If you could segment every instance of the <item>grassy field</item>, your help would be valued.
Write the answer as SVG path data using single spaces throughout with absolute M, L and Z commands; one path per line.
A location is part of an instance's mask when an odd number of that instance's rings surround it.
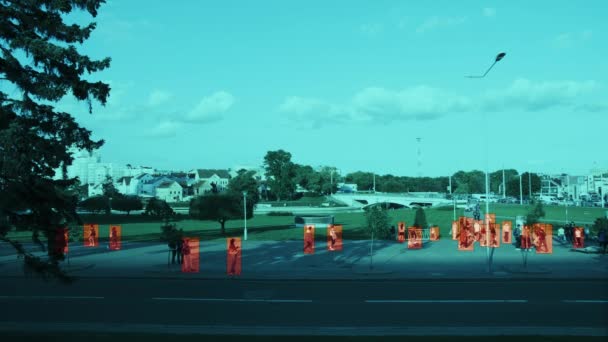
M 109 225 L 122 225 L 122 236 L 124 241 L 159 241 L 161 222 L 157 219 L 139 215 L 126 216 L 122 215 L 82 215 L 84 222 L 99 224 L 101 240 L 109 235 Z M 290 216 L 274 216 L 258 215 L 247 221 L 249 240 L 297 240 L 302 239 L 302 232 L 294 227 L 294 218 Z M 183 229 L 189 236 L 198 237 L 204 240 L 212 240 L 225 238 L 220 232 L 220 226 L 218 222 L 191 220 L 185 215 L 178 215 L 176 222 L 178 228 Z M 343 235 L 344 239 L 368 239 L 369 235 L 365 231 L 366 220 L 363 212 L 335 214 L 335 223 L 343 225 L 344 231 Z M 439 225 L 442 236 L 448 236 L 453 216 L 452 207 L 426 209 L 427 222 L 432 225 Z M 491 205 L 491 212 L 496 213 L 498 222 L 508 219 L 513 220 L 519 215 L 525 215 L 530 208 L 526 206 L 499 204 Z M 605 216 L 604 210 L 598 208 L 590 208 L 570 207 L 568 217 L 576 223 L 593 222 L 596 218 Z M 388 211 L 391 224 L 397 226 L 398 221 L 403 221 L 410 226 L 414 221 L 415 211 L 411 209 L 401 209 Z M 546 216 L 543 221 L 551 223 L 557 226 L 559 221 L 565 221 L 565 207 L 545 207 Z M 237 236 L 242 235 L 243 227 L 242 219 L 226 222 L 226 231 L 228 236 Z M 30 234 L 26 232 L 13 232 L 8 236 L 25 241 L 30 240 Z M 325 229 L 316 229 L 316 236 L 317 240 L 325 240 Z M 456 214 L 460 216 L 465 214 L 460 208 Z M 80 226 L 72 229 L 82 229 Z

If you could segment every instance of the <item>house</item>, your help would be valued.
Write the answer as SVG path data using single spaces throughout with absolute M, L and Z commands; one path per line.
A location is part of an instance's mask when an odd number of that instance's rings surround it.
M 146 177 L 142 182 L 140 189 L 140 195 L 147 196 L 156 196 L 156 190 L 159 185 L 165 182 L 170 182 L 174 180 L 166 176 L 152 176 L 150 177 Z
M 206 181 L 209 185 L 209 189 L 211 189 L 211 183 L 216 183 L 218 191 L 222 191 L 226 189 L 231 178 L 228 170 L 208 169 L 197 169 L 189 172 L 188 175 L 188 182 L 192 185 L 201 181 Z
M 138 197 L 139 196 L 153 196 L 154 193 L 146 193 L 144 190 L 144 185 L 146 184 L 150 184 L 154 179 L 154 177 L 149 173 L 143 173 L 136 176 L 134 176 L 132 181 L 134 181 Z
M 169 203 L 174 202 L 181 202 L 183 198 L 183 188 L 178 182 L 174 181 L 166 181 L 159 184 L 156 188 L 156 198 L 163 200 Z
M 120 177 L 115 183 L 114 185 L 118 192 L 124 195 L 138 195 L 138 181 L 139 180 L 134 177 L 128 176 L 123 176 L 125 177 Z
M 211 185 L 207 181 L 201 180 L 191 185 L 192 193 L 193 196 L 200 196 L 205 194 L 211 191 L 212 189 Z

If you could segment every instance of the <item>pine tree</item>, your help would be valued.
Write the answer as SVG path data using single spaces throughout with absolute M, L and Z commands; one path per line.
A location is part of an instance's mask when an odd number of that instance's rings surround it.
M 70 92 L 77 100 L 86 101 L 91 114 L 93 100 L 105 105 L 110 89 L 107 83 L 90 81 L 84 76 L 110 67 L 110 58 L 95 61 L 78 52 L 77 47 L 88 39 L 97 24 L 91 23 L 85 26 L 64 23 L 65 15 L 74 11 L 85 11 L 94 17 L 104 0 L 0 0 L 0 81 L 4 86 L 0 92 L 0 195 L 0 240 L 10 243 L 23 256 L 26 263 L 45 276 L 56 276 L 64 280 L 70 279 L 60 268 L 59 263 L 64 257 L 55 245 L 55 236 L 72 222 L 81 223 L 76 212 L 77 200 L 76 179 L 67 179 L 67 166 L 72 163 L 71 147 L 91 151 L 100 147 L 104 141 L 92 141 L 90 131 L 80 126 L 71 114 L 55 110 L 54 105 Z M 30 230 L 35 237 L 41 232 L 47 238 L 49 258 L 44 260 L 34 256 L 19 243 L 10 239 L 8 232 L 13 229 Z M 60 180 L 52 180 L 57 168 L 62 168 L 64 178 Z M 8 88 L 15 91 L 3 92 Z

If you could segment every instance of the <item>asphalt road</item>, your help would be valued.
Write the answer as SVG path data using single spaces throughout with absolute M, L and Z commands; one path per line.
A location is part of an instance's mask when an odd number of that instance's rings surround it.
M 66 326 L 114 324 L 162 326 L 219 326 L 235 328 L 242 326 L 263 326 L 269 329 L 305 329 L 311 327 L 334 329 L 358 329 L 380 327 L 413 327 L 432 330 L 439 326 L 459 328 L 472 327 L 526 327 L 543 335 L 543 329 L 594 328 L 608 335 L 608 281 L 513 281 L 505 280 L 483 281 L 248 281 L 236 279 L 214 280 L 138 279 L 83 279 L 72 285 L 63 285 L 22 278 L 3 278 L 0 284 L 0 313 L 0 329 L 9 322 L 24 324 L 62 324 Z

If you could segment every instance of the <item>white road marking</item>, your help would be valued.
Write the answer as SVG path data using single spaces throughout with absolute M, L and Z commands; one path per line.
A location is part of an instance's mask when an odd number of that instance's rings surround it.
M 151 300 L 170 301 L 194 301 L 217 302 L 260 302 L 283 303 L 311 303 L 313 300 L 291 299 L 250 299 L 228 298 L 182 298 L 160 297 L 155 297 Z
M 91 296 L 0 296 L 0 299 L 94 299 L 96 300 L 105 299 L 105 297 Z
M 527 300 L 365 300 L 366 303 L 527 303 Z

